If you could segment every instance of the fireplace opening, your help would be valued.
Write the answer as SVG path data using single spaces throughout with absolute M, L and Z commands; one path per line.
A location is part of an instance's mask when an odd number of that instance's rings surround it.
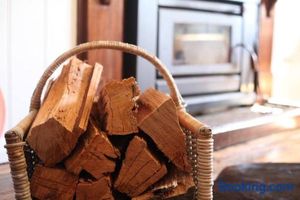
M 212 65 L 226 63 L 230 63 L 230 55 L 231 31 L 231 27 L 227 26 L 205 23 L 193 23 L 189 24 L 185 23 L 175 23 L 174 26 L 173 51 L 173 65 L 176 66 L 184 65 L 197 66 Z
M 163 0 L 153 1 L 136 0 L 127 2 L 125 9 L 125 41 L 136 44 L 157 55 L 168 68 L 172 75 L 187 105 L 188 111 L 193 114 L 198 114 L 211 112 L 234 106 L 251 105 L 255 102 L 255 98 L 253 68 L 250 55 L 241 48 L 233 48 L 240 44 L 254 52 L 257 45 L 257 34 L 258 2 L 243 0 L 216 0 L 212 1 L 196 0 Z M 143 89 L 153 87 L 164 92 L 168 92 L 168 88 L 166 83 L 158 72 L 148 63 L 142 59 L 124 55 L 124 67 L 130 69 L 134 66 L 136 70 L 125 71 L 125 76 L 135 76 Z

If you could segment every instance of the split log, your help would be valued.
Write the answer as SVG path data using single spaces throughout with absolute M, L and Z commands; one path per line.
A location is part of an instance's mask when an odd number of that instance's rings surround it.
M 53 79 L 55 78 L 51 78 L 50 80 L 49 78 L 47 85 L 46 84 L 44 91 L 45 89 L 45 94 L 43 99 L 41 103 L 43 104 L 44 100 L 47 98 L 47 94 L 48 95 L 51 88 L 55 80 Z
M 126 135 L 138 132 L 136 114 L 136 105 L 135 100 L 138 95 L 140 91 L 138 87 L 134 78 L 130 78 L 119 81 L 112 81 L 103 87 L 99 96 L 98 109 L 101 121 L 103 124 L 103 130 L 107 131 L 110 135 Z
M 58 168 L 50 168 L 39 165 L 38 164 L 35 168 L 33 175 L 30 182 L 31 195 L 38 199 L 61 200 L 72 200 L 76 190 L 76 186 L 78 182 L 78 177 L 68 172 L 64 169 Z
M 164 176 L 167 172 L 166 166 L 157 159 L 149 150 L 146 143 L 141 137 L 135 136 L 128 146 L 125 156 L 125 158 L 122 163 L 121 169 L 115 182 L 114 187 L 120 192 L 125 193 L 129 196 L 132 197 L 136 196 L 144 192 L 148 188 Z
M 186 151 L 185 140 L 185 135 L 180 127 L 177 115 L 176 107 L 173 101 L 169 96 L 154 89 L 148 89 L 142 94 L 138 100 L 138 127 L 142 130 L 149 136 L 150 136 L 157 146 L 164 154 L 167 157 L 180 169 L 184 171 L 190 172 L 191 168 L 188 159 Z
M 114 198 L 112 194 L 111 187 L 111 181 L 110 177 L 104 176 L 102 178 L 96 181 L 92 181 L 90 180 L 86 181 L 84 180 L 80 180 L 77 186 L 76 193 L 76 200 L 113 200 Z
M 45 164 L 47 166 L 53 166 L 69 155 L 75 146 L 80 135 L 86 130 L 87 122 L 92 105 L 94 96 L 101 77 L 102 66 L 96 65 L 93 67 L 84 63 L 77 58 L 73 58 L 68 65 L 65 65 L 60 75 L 52 85 L 32 125 L 27 138 L 28 143 L 35 151 L 39 157 Z
M 176 198 L 181 196 L 180 200 L 181 199 L 191 199 L 192 198 L 188 198 L 189 196 L 193 196 L 193 194 L 189 194 L 189 193 L 193 193 L 195 189 L 195 185 L 193 181 L 192 176 L 188 173 L 180 171 L 176 169 L 172 168 L 165 177 L 160 180 L 159 182 L 155 183 L 151 189 L 143 194 L 134 198 L 131 199 L 134 200 L 139 200 L 160 199 L 172 199 L 176 197 Z M 186 196 L 188 197 L 186 198 L 184 197 Z
M 83 130 L 85 130 L 87 126 L 89 117 L 90 115 L 93 104 L 93 101 L 97 91 L 98 87 L 100 83 L 101 75 L 103 70 L 103 66 L 97 63 L 95 63 L 95 64 L 92 77 L 91 78 L 89 87 L 87 93 L 85 101 L 85 103 L 83 106 L 83 110 L 80 118 L 79 127 L 80 128 Z
M 115 163 L 114 159 L 118 158 L 120 154 L 117 149 L 113 147 L 106 135 L 106 133 L 102 132 L 96 128 L 95 123 L 91 120 L 90 120 L 87 131 L 83 137 L 83 139 L 79 141 L 79 145 L 75 149 L 71 156 L 66 159 L 64 163 L 67 170 L 77 175 L 79 175 L 82 170 L 84 170 L 94 177 L 96 180 L 103 176 L 104 173 L 113 172 L 115 169 Z

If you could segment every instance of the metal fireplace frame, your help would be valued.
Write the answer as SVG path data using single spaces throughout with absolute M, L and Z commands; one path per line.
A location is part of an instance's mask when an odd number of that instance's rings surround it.
M 189 8 L 180 9 L 171 7 L 175 2 L 169 0 L 164 4 L 159 9 L 159 16 L 158 51 L 158 55 L 164 62 L 168 67 L 172 75 L 188 75 L 192 74 L 196 75 L 215 74 L 219 74 L 236 73 L 240 72 L 240 64 L 241 56 L 240 51 L 234 51 L 234 55 L 229 63 L 217 64 L 208 66 L 188 65 L 178 65 L 174 66 L 172 62 L 173 55 L 173 46 L 174 44 L 172 35 L 174 30 L 172 25 L 177 22 L 192 23 L 206 23 L 216 25 L 226 25 L 232 28 L 232 32 L 231 43 L 231 47 L 243 42 L 242 41 L 242 36 L 240 27 L 242 26 L 242 20 L 241 16 L 235 14 L 229 15 L 221 15 L 218 13 L 212 13 L 215 12 L 219 12 L 220 9 L 211 9 L 212 12 L 203 12 Z M 200 7 L 202 3 L 201 1 L 197 2 L 193 2 L 194 6 L 192 7 Z M 210 2 L 208 5 L 215 4 Z M 233 9 L 237 6 L 234 5 Z M 193 6 L 190 3 L 189 6 Z M 173 4 L 168 3 L 172 2 Z M 179 6 L 180 4 L 176 5 Z M 227 8 L 230 9 L 231 7 Z
M 241 16 L 242 23 L 242 27 L 240 31 L 241 42 L 239 39 L 231 46 L 241 43 L 249 49 L 256 49 L 258 41 L 258 14 L 259 0 L 213 0 L 215 1 L 202 0 L 128 0 L 125 9 L 125 41 L 136 44 L 146 49 L 160 58 L 166 56 L 162 54 L 161 36 L 159 32 L 160 24 L 161 11 L 176 9 L 184 12 L 189 11 L 193 13 L 199 12 L 200 13 L 206 12 L 212 15 L 216 15 L 215 13 L 221 13 L 229 17 Z M 215 93 L 209 94 L 215 90 L 206 91 L 207 86 L 213 88 L 215 79 L 209 76 L 201 79 L 195 79 L 195 75 L 211 74 L 210 72 L 200 71 L 196 71 L 194 75 L 188 68 L 185 73 L 179 72 L 175 70 L 169 62 L 164 62 L 169 68 L 180 90 L 188 107 L 187 108 L 190 113 L 203 113 L 217 109 L 238 105 L 248 105 L 254 103 L 256 96 L 254 89 L 253 73 L 251 73 L 251 64 L 249 54 L 240 49 L 237 54 L 239 66 L 231 75 L 230 79 L 220 76 L 217 80 L 229 86 L 237 89 L 226 91 L 225 86 L 222 93 L 217 91 L 223 88 L 216 88 Z M 134 59 L 125 55 L 124 60 L 125 69 L 132 68 L 133 64 L 137 69 L 129 72 L 125 72 L 125 76 L 134 75 L 137 79 L 142 90 L 144 90 L 150 87 L 154 87 L 165 92 L 167 89 L 166 84 L 158 73 L 151 65 L 141 58 Z M 190 87 L 187 83 L 185 79 L 189 82 L 193 82 L 194 87 Z M 198 91 L 204 95 L 190 95 Z M 232 63 L 228 63 L 227 66 L 223 66 L 224 69 L 228 69 Z M 224 74 L 230 74 L 230 71 L 224 71 Z M 187 79 L 182 76 L 187 74 Z

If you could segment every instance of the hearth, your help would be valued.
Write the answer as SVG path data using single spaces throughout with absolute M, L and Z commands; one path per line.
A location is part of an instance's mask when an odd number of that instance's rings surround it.
M 217 109 L 238 105 L 250 105 L 255 101 L 254 82 L 253 72 L 249 53 L 241 48 L 233 48 L 239 45 L 254 51 L 257 45 L 257 28 L 258 2 L 254 0 L 217 0 L 213 1 L 197 0 L 131 0 L 126 2 L 125 17 L 125 41 L 136 44 L 157 55 L 167 66 L 172 74 L 187 105 L 190 113 L 203 113 Z M 167 93 L 167 85 L 158 72 L 146 61 L 125 55 L 124 59 L 125 69 L 131 69 L 124 72 L 126 76 L 135 75 L 142 89 L 154 87 Z M 136 70 L 131 70 L 134 65 Z

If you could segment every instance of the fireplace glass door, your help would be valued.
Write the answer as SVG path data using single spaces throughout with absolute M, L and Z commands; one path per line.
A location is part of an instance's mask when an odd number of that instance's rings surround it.
M 214 74 L 239 73 L 240 71 L 241 52 L 237 51 L 231 52 L 231 49 L 234 45 L 242 42 L 242 35 L 241 31 L 242 27 L 242 20 L 241 16 L 218 13 L 213 13 L 201 11 L 186 10 L 166 8 L 161 8 L 159 12 L 159 56 L 168 67 L 173 75 L 185 75 L 190 74 L 194 75 L 205 74 Z
M 174 23 L 173 54 L 173 66 L 189 65 L 193 66 L 206 65 L 222 64 L 230 62 L 231 32 L 231 26 L 220 25 L 200 23 Z M 204 56 L 198 56 L 200 55 L 206 55 Z

